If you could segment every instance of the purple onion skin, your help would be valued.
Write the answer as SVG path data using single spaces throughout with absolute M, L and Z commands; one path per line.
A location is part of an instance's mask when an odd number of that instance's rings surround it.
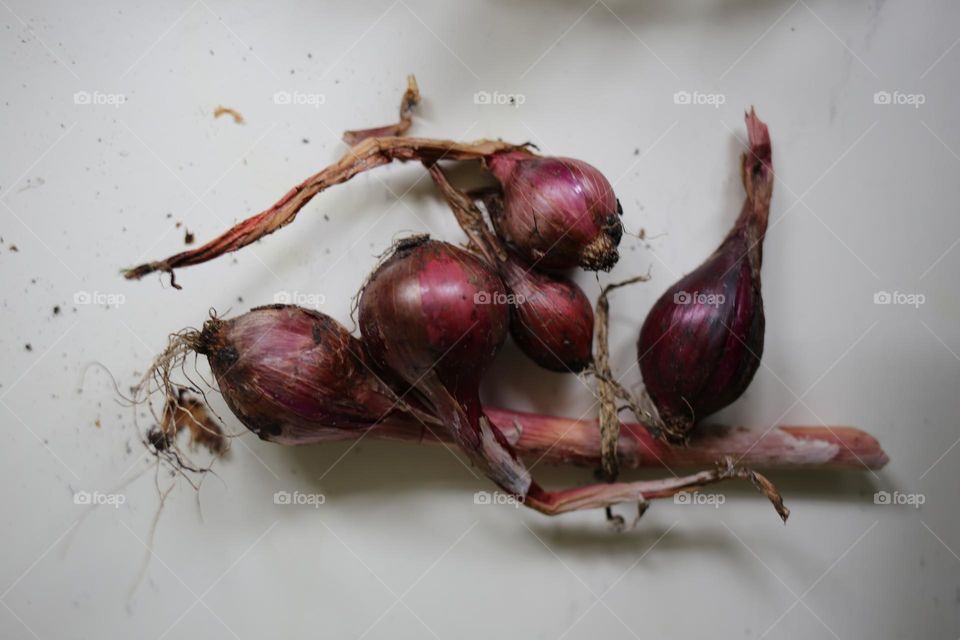
M 359 307 L 359 324 L 367 351 L 379 366 L 395 372 L 410 384 L 432 371 L 454 393 L 476 391 L 483 374 L 505 340 L 509 315 L 507 292 L 502 281 L 493 270 L 473 254 L 449 244 L 418 237 L 398 246 L 394 254 L 379 267 L 363 290 Z
M 213 319 L 206 322 L 196 346 L 197 352 L 206 355 L 228 407 L 250 429 L 266 440 L 283 444 L 305 444 L 350 436 L 345 431 L 364 429 L 399 412 L 395 393 L 373 370 L 359 340 L 333 319 L 318 312 L 290 305 L 258 307 L 233 319 Z
M 773 183 L 772 154 L 767 127 L 751 112 L 746 116 L 751 149 L 743 158 L 742 173 L 747 196 L 738 220 L 719 248 L 699 267 L 668 289 L 653 306 L 642 327 L 638 342 L 638 357 L 644 383 L 663 420 L 669 435 L 681 437 L 693 427 L 696 421 L 729 405 L 742 395 L 759 367 L 763 349 L 765 321 L 761 291 L 762 242 L 766 229 Z
M 551 371 L 579 373 L 593 362 L 592 346 L 594 322 L 592 305 L 582 289 L 572 281 L 557 275 L 539 272 L 525 264 L 518 256 L 511 254 L 505 262 L 501 263 L 500 272 L 513 298 L 510 323 L 510 334 L 523 353 L 540 366 Z
M 497 154 L 488 159 L 488 166 L 503 188 L 503 209 L 491 216 L 496 232 L 533 265 L 545 269 L 563 269 L 581 267 L 590 270 L 610 271 L 619 258 L 617 247 L 622 236 L 621 207 L 609 182 L 596 168 L 579 160 L 555 157 L 538 157 L 516 151 Z
M 641 329 L 638 347 L 641 372 L 646 388 L 671 432 L 686 433 L 696 420 L 728 406 L 742 395 L 759 367 L 763 347 L 765 322 L 759 279 L 755 279 L 747 261 L 737 259 L 746 249 L 746 244 L 737 238 L 727 242 L 707 261 L 668 290 L 652 308 Z
M 434 416 L 441 420 L 456 443 L 500 487 L 515 495 L 525 495 L 532 483 L 529 474 L 502 433 L 491 425 L 483 414 L 479 398 L 479 382 L 506 338 L 510 314 L 505 286 L 495 271 L 477 256 L 449 244 L 418 237 L 400 243 L 392 254 L 374 273 L 362 291 L 359 307 L 359 323 L 364 345 L 373 360 L 381 367 L 394 372 L 419 393 Z

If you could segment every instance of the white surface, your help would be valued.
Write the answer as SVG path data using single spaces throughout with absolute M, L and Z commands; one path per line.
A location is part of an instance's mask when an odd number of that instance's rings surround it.
M 957 514 L 958 416 L 960 130 L 957 125 L 960 7 L 954 3 L 704 2 L 692 4 L 599 1 L 432 3 L 408 0 L 361 3 L 37 3 L 9 0 L 0 9 L 2 65 L 0 216 L 3 329 L 0 559 L 0 636 L 7 638 L 511 637 L 956 638 L 960 633 L 960 524 Z M 729 485 L 723 507 L 656 504 L 635 532 L 613 535 L 598 512 L 548 519 L 531 512 L 472 504 L 479 484 L 447 451 L 374 443 L 289 450 L 246 437 L 198 494 L 179 486 L 162 515 L 145 581 L 134 591 L 158 497 L 150 470 L 120 490 L 121 484 L 146 467 L 129 409 L 118 405 L 107 375 L 83 366 L 99 360 L 126 389 L 173 330 L 201 324 L 209 308 L 238 313 L 285 290 L 325 296 L 324 311 L 346 322 L 351 298 L 378 255 L 401 232 L 428 231 L 454 240 L 462 237 L 416 166 L 389 167 L 320 196 L 286 229 L 231 258 L 179 272 L 179 293 L 155 278 L 132 284 L 118 278 L 119 267 L 182 250 L 184 225 L 202 242 L 264 206 L 340 154 L 339 131 L 389 122 L 408 73 L 415 72 L 426 97 L 414 133 L 455 138 L 503 137 L 591 161 L 615 181 L 629 228 L 648 232 L 649 246 L 627 236 L 620 265 L 604 282 L 653 269 L 654 281 L 614 295 L 616 368 L 636 384 L 633 343 L 642 316 L 661 290 L 713 250 L 738 210 L 742 197 L 737 168 L 743 109 L 752 104 L 771 127 L 778 178 L 763 275 L 768 327 L 764 364 L 746 396 L 720 418 L 764 429 L 771 424 L 854 424 L 877 434 L 893 461 L 880 474 L 775 474 L 794 513 L 787 528 L 749 488 Z M 590 397 L 577 380 L 538 372 L 507 347 L 484 392 L 499 403 L 575 416 L 591 410 Z M 76 490 L 124 493 L 125 505 L 88 512 L 72 500 Z M 274 491 L 324 492 L 328 501 L 319 509 L 273 505 Z M 921 509 L 873 504 L 878 489 L 925 495 Z M 880 290 L 925 294 L 921 308 L 873 305 Z M 723 94 L 721 108 L 673 104 L 680 90 Z M 118 308 L 72 304 L 76 291 L 123 294 Z M 275 91 L 323 94 L 320 107 L 273 104 Z M 521 107 L 474 104 L 480 90 L 523 94 Z M 921 108 L 873 103 L 880 90 L 926 96 Z M 74 104 L 77 91 L 126 95 L 123 106 Z M 587 481 L 590 473 L 536 468 L 551 485 Z M 210 115 L 220 103 L 242 111 L 246 125 Z M 591 296 L 599 286 L 584 273 Z

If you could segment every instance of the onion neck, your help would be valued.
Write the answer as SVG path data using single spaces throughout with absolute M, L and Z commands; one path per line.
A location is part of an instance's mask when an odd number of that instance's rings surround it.
M 510 150 L 496 153 L 490 156 L 487 160 L 488 167 L 500 183 L 505 186 L 509 183 L 519 162 L 531 159 L 533 155 L 526 151 L 520 150 Z
M 730 236 L 742 236 L 747 244 L 749 257 L 754 271 L 758 274 L 762 259 L 762 245 L 768 225 L 769 214 L 775 178 L 772 161 L 772 148 L 768 129 L 751 108 L 746 118 L 749 148 L 743 155 L 741 161 L 741 176 L 746 195 L 744 205 Z
M 483 470 L 484 474 L 505 491 L 522 500 L 531 488 L 532 480 L 529 472 L 520 460 L 502 432 L 494 426 L 484 414 L 476 387 L 464 390 L 465 384 L 458 390 L 451 390 L 439 381 L 435 373 L 431 372 L 418 386 L 423 392 L 436 412 L 437 417 L 445 423 L 452 438 L 479 468 Z

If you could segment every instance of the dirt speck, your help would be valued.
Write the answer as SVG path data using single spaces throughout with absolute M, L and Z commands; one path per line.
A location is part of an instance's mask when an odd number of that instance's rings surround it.
M 45 180 L 41 177 L 38 177 L 33 179 L 28 178 L 25 185 L 18 190 L 18 193 L 26 191 L 32 189 L 41 187 L 45 184 Z
M 189 230 L 185 230 L 184 241 L 185 245 L 190 245 L 194 243 L 195 239 L 195 235 L 191 232 Z
M 213 113 L 214 120 L 223 115 L 230 115 L 236 124 L 244 124 L 245 120 L 242 114 L 235 109 L 221 105 L 216 107 Z

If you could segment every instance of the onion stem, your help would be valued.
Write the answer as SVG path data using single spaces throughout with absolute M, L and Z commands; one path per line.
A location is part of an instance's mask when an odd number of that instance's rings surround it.
M 239 223 L 211 241 L 197 248 L 179 253 L 159 261 L 149 262 L 124 270 L 123 274 L 126 279 L 137 279 L 154 272 L 167 272 L 173 274 L 174 269 L 203 263 L 246 246 L 293 222 L 299 212 L 314 196 L 330 187 L 347 181 L 360 173 L 396 161 L 416 161 L 434 163 L 440 160 L 479 160 L 496 153 L 520 149 L 525 147 L 500 141 L 486 140 L 469 143 L 438 139 L 388 136 L 364 139 L 349 150 L 336 162 L 300 183 L 269 208 Z
M 764 469 L 790 469 L 807 468 L 877 470 L 885 466 L 889 459 L 877 440 L 867 432 L 848 426 L 778 426 L 765 431 L 736 427 L 702 425 L 694 432 L 686 446 L 674 446 L 657 439 L 643 424 L 622 422 L 616 454 L 621 469 L 701 467 L 714 465 L 720 458 L 731 457 L 738 463 Z M 484 412 L 526 460 L 595 467 L 601 463 L 602 453 L 601 439 L 596 420 L 582 420 L 540 415 L 493 407 L 484 407 Z M 367 438 L 436 443 L 450 441 L 440 430 L 426 434 L 415 419 L 391 420 L 370 428 Z M 339 433 L 343 438 L 360 437 L 363 431 Z

